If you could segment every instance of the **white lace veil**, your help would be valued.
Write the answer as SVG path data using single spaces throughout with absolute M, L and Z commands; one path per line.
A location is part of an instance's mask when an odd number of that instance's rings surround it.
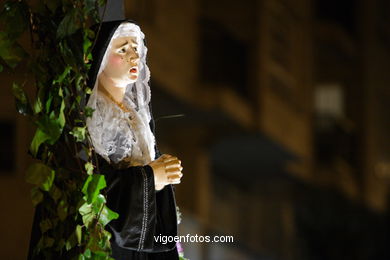
M 124 22 L 119 25 L 109 43 L 101 62 L 91 95 L 88 101 L 87 106 L 91 107 L 94 111 L 92 117 L 87 119 L 87 126 L 95 151 L 109 162 L 116 164 L 126 162 L 127 166 L 136 165 L 144 165 L 155 159 L 155 138 L 149 126 L 151 118 L 149 104 L 151 96 L 149 84 L 150 72 L 146 62 L 147 47 L 144 44 L 144 35 L 137 24 L 129 22 Z M 100 74 L 104 69 L 107 63 L 107 59 L 111 48 L 113 39 L 120 37 L 127 37 L 134 35 L 137 39 L 138 48 L 137 48 L 140 59 L 138 68 L 139 72 L 137 81 L 127 85 L 123 103 L 131 112 L 125 112 L 98 90 L 98 78 Z

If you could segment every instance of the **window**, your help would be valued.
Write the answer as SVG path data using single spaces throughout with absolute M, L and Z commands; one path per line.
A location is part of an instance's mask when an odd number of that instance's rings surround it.
M 15 171 L 15 145 L 16 147 L 15 138 L 15 125 L 13 121 L 2 120 L 0 123 L 0 174 L 9 174 Z
M 234 37 L 224 26 L 224 25 L 210 19 L 205 18 L 201 18 L 200 23 L 200 53 L 201 61 L 199 64 L 200 77 L 202 82 L 211 84 L 217 86 L 227 86 L 232 88 L 239 94 L 244 97 L 249 97 L 248 70 L 249 72 L 248 64 L 249 60 L 248 53 L 248 45 Z

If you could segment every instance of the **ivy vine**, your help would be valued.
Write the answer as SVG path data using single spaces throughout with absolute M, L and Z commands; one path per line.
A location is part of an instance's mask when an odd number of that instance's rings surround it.
M 0 71 L 11 73 L 21 70 L 29 72 L 24 77 L 16 79 L 12 86 L 17 111 L 30 119 L 36 127 L 36 131 L 28 151 L 37 161 L 29 166 L 25 180 L 34 185 L 31 191 L 31 198 L 34 206 L 39 206 L 42 211 L 42 218 L 39 224 L 42 235 L 34 250 L 35 254 L 47 259 L 111 259 L 110 234 L 104 227 L 119 215 L 106 207 L 106 199 L 102 191 L 106 184 L 104 175 L 98 174 L 98 166 L 86 128 L 86 118 L 91 116 L 93 111 L 86 106 L 86 97 L 91 91 L 87 84 L 87 76 L 91 61 L 91 52 L 96 36 L 91 26 L 99 23 L 98 8 L 106 3 L 102 0 L 7 0 L 0 5 Z M 33 84 L 36 90 L 36 94 L 31 101 L 24 90 L 27 84 Z M 21 39 L 29 37 L 29 44 L 23 46 Z M 35 81 L 29 83 L 32 74 Z

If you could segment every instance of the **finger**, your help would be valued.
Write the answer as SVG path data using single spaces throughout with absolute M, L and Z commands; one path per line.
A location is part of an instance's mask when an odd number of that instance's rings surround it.
M 179 162 L 179 160 L 174 160 L 166 162 L 165 167 L 168 168 L 180 167 L 181 166 Z
M 175 166 L 177 167 L 166 168 L 165 171 L 167 173 L 179 172 L 183 171 L 183 167 L 179 166 Z
M 181 180 L 181 177 L 177 175 L 173 176 L 169 176 L 168 179 L 167 177 L 168 183 L 177 182 Z
M 182 182 L 179 180 L 174 181 L 170 182 L 170 184 L 179 184 Z
M 172 157 L 168 157 L 164 159 L 164 162 L 167 163 L 171 161 L 178 160 L 178 158 L 174 156 L 170 156 Z
M 173 156 L 168 154 L 164 154 L 160 156 L 160 158 L 165 159 L 172 157 Z
M 181 173 L 181 169 L 178 167 L 176 168 L 170 168 L 166 169 L 166 172 L 168 175 L 177 174 Z
M 168 180 L 179 179 L 184 175 L 181 173 L 178 173 L 174 174 L 168 175 Z

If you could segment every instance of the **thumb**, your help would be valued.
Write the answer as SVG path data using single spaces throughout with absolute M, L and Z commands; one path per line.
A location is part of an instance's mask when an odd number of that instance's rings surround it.
M 171 155 L 167 154 L 163 154 L 160 158 L 164 159 L 172 157 Z

